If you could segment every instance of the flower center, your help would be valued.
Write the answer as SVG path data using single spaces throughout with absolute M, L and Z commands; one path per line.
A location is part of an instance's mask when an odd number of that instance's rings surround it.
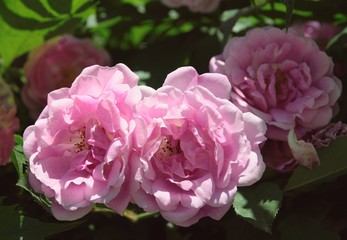
M 90 149 L 90 148 L 89 144 L 86 143 L 85 138 L 86 127 L 84 126 L 78 130 L 76 135 L 72 138 L 71 137 L 70 142 L 74 143 L 73 145 L 75 148 L 76 153 L 78 153 L 82 151 Z
M 155 155 L 160 161 L 166 161 L 173 156 L 182 152 L 181 148 L 180 147 L 180 141 L 167 136 L 168 137 L 164 137 Z
M 276 81 L 275 85 L 276 87 L 276 91 L 279 92 L 283 89 L 281 88 L 286 85 L 288 81 L 286 75 L 281 71 L 277 69 L 275 73 L 275 77 Z

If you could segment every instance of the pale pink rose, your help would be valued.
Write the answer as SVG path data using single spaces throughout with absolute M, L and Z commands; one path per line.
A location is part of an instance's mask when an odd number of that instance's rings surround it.
M 161 0 L 162 3 L 167 6 L 171 8 L 186 7 L 188 7 L 190 11 L 195 12 L 205 13 L 209 13 L 215 10 L 218 6 L 220 2 L 220 0 Z
M 316 41 L 321 50 L 324 50 L 331 39 L 336 35 L 342 30 L 342 28 L 333 24 L 316 21 L 309 21 L 302 23 L 298 24 L 298 23 L 293 25 L 292 28 L 296 29 L 300 31 L 304 34 L 305 37 L 311 38 Z
M 273 27 L 251 29 L 244 37 L 234 37 L 226 45 L 222 54 L 211 58 L 210 65 L 210 71 L 225 74 L 229 79 L 233 88 L 231 100 L 243 111 L 250 111 L 264 120 L 268 126 L 267 135 L 268 139 L 287 141 L 289 129 L 294 129 L 297 138 L 301 139 L 304 134 L 310 131 L 328 125 L 333 115 L 333 108 L 341 94 L 342 85 L 340 80 L 333 73 L 333 62 L 324 52 L 320 51 L 316 43 L 311 39 L 300 36 L 291 31 L 287 33 L 283 30 Z
M 0 166 L 5 165 L 10 162 L 10 158 L 11 152 L 15 144 L 14 138 L 14 134 L 19 128 L 19 121 L 16 117 L 17 108 L 16 107 L 14 98 L 11 90 L 9 86 L 0 78 Z
M 96 64 L 106 66 L 111 62 L 110 57 L 106 51 L 95 46 L 91 40 L 87 39 L 79 39 L 69 35 L 65 35 L 56 40 L 49 42 L 31 51 L 24 67 L 24 74 L 27 79 L 27 83 L 22 90 L 22 98 L 29 110 L 32 117 L 36 119 L 46 104 L 47 100 L 47 94 L 56 89 L 63 87 L 70 87 L 71 84 L 84 68 Z
M 138 120 L 138 128 L 135 142 L 139 152 L 141 162 L 136 178 L 141 184 L 140 189 L 132 195 L 135 203 L 146 211 L 152 212 L 159 211 L 164 218 L 173 223 L 182 226 L 188 226 L 197 222 L 200 218 L 209 216 L 214 219 L 220 219 L 227 212 L 231 205 L 238 187 L 251 185 L 260 179 L 265 167 L 260 153 L 259 144 L 265 140 L 266 125 L 262 120 L 251 113 L 243 113 L 232 103 L 228 101 L 231 91 L 230 83 L 224 75 L 210 73 L 199 75 L 193 67 L 182 67 L 169 74 L 162 87 L 137 105 L 137 114 L 142 117 L 143 121 Z
M 94 203 L 108 203 L 112 201 L 118 203 L 114 210 L 121 214 L 129 203 L 133 177 L 131 170 L 127 166 L 128 161 L 133 158 L 131 153 L 132 145 L 131 134 L 135 127 L 135 123 L 133 119 L 133 109 L 135 104 L 142 99 L 142 90 L 137 86 L 138 78 L 129 68 L 122 64 L 118 64 L 114 67 L 102 67 L 95 65 L 84 69 L 72 84 L 71 88 L 62 88 L 49 93 L 47 105 L 34 125 L 28 127 L 24 133 L 24 153 L 29 158 L 30 168 L 29 177 L 30 183 L 34 190 L 45 195 L 52 200 L 52 213 L 58 220 L 72 220 L 82 217 L 90 211 Z

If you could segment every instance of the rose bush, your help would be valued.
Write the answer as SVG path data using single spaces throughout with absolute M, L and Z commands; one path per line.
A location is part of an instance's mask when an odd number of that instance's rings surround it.
M 31 1 L 23 0 L 11 1 L 0 1 L 0 77 L 8 86 L 0 86 L 0 154 L 4 160 L 0 169 L 0 239 L 32 239 L 71 240 L 120 239 L 231 240 L 347 239 L 346 208 L 347 197 L 343 193 L 347 188 L 347 124 L 346 91 L 344 87 L 337 104 L 340 82 L 330 75 L 330 61 L 334 61 L 334 72 L 344 85 L 347 80 L 346 68 L 347 34 L 347 0 L 320 1 L 258 0 L 238 1 L 176 0 L 176 6 L 163 5 L 164 0 L 125 0 L 115 1 L 89 0 Z M 85 70 L 82 77 L 75 76 L 84 70 L 69 71 L 59 67 L 72 67 L 85 52 L 81 42 L 69 50 L 78 52 L 70 58 L 59 51 L 42 60 L 67 34 L 78 40 L 87 39 L 98 53 L 99 46 L 106 50 L 112 63 L 124 62 L 134 73 L 122 65 L 112 68 L 94 66 Z M 325 24 L 342 29 L 327 45 L 323 44 L 332 34 Z M 62 80 L 66 89 L 58 84 L 50 94 L 47 108 L 48 87 L 70 75 L 72 80 Z M 218 72 L 209 73 L 209 62 L 214 55 L 218 65 Z M 233 54 L 220 54 L 228 41 Z M 305 29 L 297 29 L 297 24 L 304 24 L 312 20 Z M 15 128 L 11 123 L 18 118 L 21 122 Z M 89 61 L 95 57 L 84 57 L 80 62 Z M 175 69 L 188 65 L 195 68 L 185 67 L 167 75 Z M 321 124 L 311 124 L 310 117 Z M 37 78 L 32 82 L 29 72 Z M 277 114 L 282 109 L 287 115 Z M 232 70 L 225 69 L 233 63 Z M 145 88 L 141 84 L 158 89 Z
M 194 12 L 207 13 L 214 11 L 218 6 L 220 2 L 220 0 L 161 0 L 162 3 L 167 6 L 173 8 L 183 7 L 188 7 L 190 11 Z
M 31 51 L 24 66 L 24 74 L 27 80 L 27 82 L 22 90 L 22 95 L 23 101 L 29 109 L 31 115 L 36 118 L 45 106 L 47 101 L 47 94 L 56 89 L 63 87 L 69 87 L 71 84 L 84 68 L 96 64 L 106 66 L 111 63 L 110 57 L 106 51 L 100 48 L 96 47 L 94 43 L 88 39 L 81 39 L 68 35 L 64 35 L 55 41 L 48 42 Z
M 10 88 L 7 83 L 5 83 L 0 77 L 0 137 L 1 141 L 0 148 L 0 166 L 9 163 L 10 159 L 11 152 L 13 148 L 15 143 L 13 135 L 19 128 L 19 120 L 16 116 L 17 109 L 15 103 L 13 94 Z
M 251 30 L 243 37 L 234 37 L 226 44 L 223 53 L 210 59 L 210 71 L 225 74 L 229 79 L 233 88 L 231 100 L 244 111 L 250 111 L 264 120 L 268 125 L 267 137 L 274 140 L 287 141 L 289 129 L 294 129 L 298 139 L 311 130 L 325 126 L 329 123 L 334 113 L 333 109 L 341 93 L 342 83 L 333 73 L 333 62 L 324 52 L 320 51 L 317 45 L 312 39 L 302 37 L 291 31 L 287 33 L 283 30 L 273 27 L 255 28 Z
M 135 203 L 146 211 L 152 212 L 159 211 L 164 218 L 171 222 L 181 226 L 189 226 L 197 222 L 200 218 L 208 216 L 214 219 L 219 219 L 227 212 L 231 205 L 238 187 L 251 185 L 260 179 L 265 168 L 260 151 L 259 146 L 265 139 L 266 126 L 262 120 L 251 113 L 243 113 L 232 103 L 228 100 L 231 93 L 231 86 L 226 77 L 221 74 L 214 74 L 210 73 L 199 75 L 193 67 L 182 67 L 169 74 L 164 83 L 156 92 L 139 103 L 136 107 L 139 119 L 136 144 L 140 159 L 139 171 L 136 175 L 136 180 L 141 184 L 139 190 L 132 195 Z
M 134 106 L 142 97 L 142 93 L 146 93 L 146 89 L 137 87 L 138 77 L 129 68 L 122 64 L 118 64 L 112 68 L 95 65 L 84 69 L 74 82 L 70 88 L 62 88 L 49 93 L 47 105 L 34 125 L 28 127 L 24 133 L 24 151 L 29 160 L 30 169 L 29 176 L 30 183 L 34 190 L 45 195 L 52 200 L 52 213 L 59 220 L 73 220 L 81 217 L 90 211 L 94 203 L 107 203 L 116 211 L 121 214 L 127 206 L 130 199 L 130 193 L 132 186 L 132 172 L 127 166 L 129 160 L 133 157 L 131 153 L 132 145 L 131 133 L 134 129 L 133 110 Z

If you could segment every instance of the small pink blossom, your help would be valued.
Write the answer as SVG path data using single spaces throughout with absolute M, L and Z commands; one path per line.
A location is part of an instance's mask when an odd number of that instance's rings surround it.
M 303 33 L 305 37 L 311 38 L 316 41 L 317 44 L 321 50 L 325 50 L 326 47 L 330 40 L 342 30 L 341 27 L 328 23 L 321 22 L 317 21 L 309 21 L 299 24 L 294 24 L 291 28 L 297 29 Z
M 265 139 L 266 126 L 262 120 L 251 113 L 243 113 L 232 103 L 228 101 L 231 91 L 230 83 L 224 75 L 210 73 L 199 75 L 193 67 L 182 67 L 169 74 L 161 88 L 138 104 L 136 108 L 138 117 L 137 133 L 135 142 L 140 156 L 139 170 L 136 175 L 136 179 L 141 185 L 139 190 L 133 194 L 133 199 L 137 205 L 150 212 L 159 211 L 164 218 L 173 223 L 182 226 L 188 226 L 197 222 L 200 218 L 209 216 L 214 219 L 220 219 L 227 212 L 231 205 L 238 187 L 251 185 L 260 179 L 265 168 L 260 151 L 259 146 Z
M 184 7 L 182 6 L 188 7 L 190 11 L 194 12 L 207 13 L 214 11 L 218 6 L 220 2 L 220 0 L 161 0 L 162 3 L 167 6 L 173 8 Z
M 19 128 L 19 121 L 17 117 L 16 119 L 16 114 L 17 110 L 12 92 L 9 86 L 0 78 L 0 143 L 0 166 L 6 165 L 10 160 L 11 152 L 15 144 L 14 138 L 14 134 Z
M 56 89 L 63 87 L 69 87 L 74 80 L 84 68 L 95 64 L 104 65 L 109 65 L 111 61 L 110 57 L 106 51 L 95 46 L 91 40 L 87 39 L 79 39 L 69 35 L 64 35 L 57 40 L 49 42 L 37 48 L 30 52 L 28 59 L 24 67 L 24 73 L 27 79 L 27 83 L 22 90 L 22 99 L 29 109 L 30 113 L 33 118 L 37 118 L 39 114 L 47 103 L 47 94 Z
M 333 108 L 341 94 L 342 85 L 340 80 L 333 73 L 333 62 L 324 52 L 320 51 L 316 43 L 311 39 L 300 36 L 290 31 L 287 33 L 283 30 L 272 27 L 256 28 L 251 30 L 243 37 L 234 37 L 226 45 L 222 54 L 212 58 L 210 64 L 210 71 L 225 74 L 229 79 L 233 88 L 231 101 L 244 111 L 250 111 L 264 120 L 268 124 L 267 138 L 275 140 L 287 141 L 289 130 L 294 128 L 297 138 L 301 139 L 305 133 L 324 126 L 329 123 L 333 115 Z
M 34 125 L 28 127 L 24 133 L 24 153 L 29 158 L 30 168 L 29 177 L 30 183 L 34 190 L 45 195 L 52 200 L 52 213 L 58 220 L 72 220 L 82 217 L 90 211 L 94 203 L 110 203 L 115 211 L 121 214 L 127 206 L 130 199 L 130 193 L 133 186 L 132 181 L 133 177 L 131 170 L 127 166 L 128 162 L 134 157 L 131 153 L 132 145 L 131 135 L 135 127 L 135 123 L 133 119 L 133 109 L 135 104 L 142 99 L 142 90 L 137 86 L 138 78 L 129 68 L 122 64 L 118 64 L 114 67 L 102 67 L 95 65 L 84 69 L 72 84 L 71 88 L 62 88 L 49 93 L 47 105 Z

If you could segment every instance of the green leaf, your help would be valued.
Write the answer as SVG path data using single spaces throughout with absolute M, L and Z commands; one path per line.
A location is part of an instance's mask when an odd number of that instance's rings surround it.
M 28 181 L 26 175 L 22 175 L 21 178 L 20 176 L 16 185 L 17 186 L 23 189 L 30 194 L 35 201 L 44 209 L 48 212 L 50 211 L 51 203 L 43 194 L 37 194 L 34 192 L 32 190 L 29 186 Z
M 72 12 L 76 14 L 78 14 L 82 17 L 80 14 L 82 14 L 84 16 L 90 16 L 88 15 L 93 14 L 95 9 L 93 8 L 95 5 L 96 4 L 91 1 L 86 0 L 82 1 L 74 1 L 72 7 Z
M 20 176 L 24 175 L 24 167 L 27 163 L 27 159 L 24 155 L 24 154 L 20 152 L 15 149 L 14 148 L 11 154 L 11 160 L 15 167 L 19 177 L 22 177 Z
M 281 204 L 282 196 L 282 191 L 277 185 L 272 183 L 266 182 L 249 187 L 245 188 L 240 188 L 237 193 L 234 200 L 233 205 L 235 212 L 244 219 L 252 224 L 258 228 L 266 232 L 271 233 L 271 227 L 272 223 L 278 212 Z
M 0 20 L 0 29 L 2 29 L 2 33 L 0 35 L 0 54 L 3 59 L 4 67 L 7 68 L 17 56 L 19 56 L 27 52 L 41 43 L 43 43 L 43 34 L 32 31 L 14 31 L 6 25 Z M 11 47 L 8 47 L 7 43 L 11 43 Z
M 16 205 L 12 205 L 8 206 L 0 205 L 0 238 L 8 240 L 16 240 L 20 239 L 24 240 L 41 239 L 50 235 L 68 230 L 76 227 L 82 223 L 80 222 L 71 222 L 53 223 L 43 222 L 36 219 L 25 216 L 21 214 Z
M 22 137 L 19 135 L 15 135 L 15 137 L 16 145 L 11 154 L 11 161 L 15 167 L 18 175 L 18 180 L 16 184 L 16 186 L 17 186 L 23 189 L 29 193 L 33 197 L 35 201 L 39 203 L 43 208 L 47 210 L 50 208 L 50 204 L 51 204 L 47 198 L 42 195 L 36 193 L 32 191 L 28 184 L 26 168 L 27 168 L 28 161 L 24 154 L 23 153 L 22 149 L 23 141 Z
M 317 150 L 320 161 L 320 165 L 315 167 L 311 170 L 300 166 L 296 169 L 294 171 L 283 191 L 290 191 L 305 187 L 311 186 L 314 184 L 321 183 L 334 180 L 337 177 L 343 175 L 347 173 L 347 137 L 339 137 L 335 140 L 327 147 L 322 148 Z
M 48 2 L 55 11 L 61 14 L 66 14 L 70 13 L 71 9 L 72 1 L 70 0 L 62 0 L 58 1 L 54 0 L 47 0 Z
M 15 134 L 14 137 L 16 144 L 16 145 L 20 145 L 21 147 L 23 144 L 23 137 L 21 135 L 17 134 Z
M 74 13 L 81 13 L 91 10 L 93 6 L 95 6 L 96 3 L 94 1 L 86 0 L 73 0 L 71 6 L 71 12 Z
M 36 47 L 44 43 L 47 39 L 47 35 L 51 37 L 62 32 L 63 30 L 68 28 L 68 32 L 72 32 L 81 22 L 85 21 L 88 16 L 95 11 L 91 9 L 93 5 L 88 0 L 70 1 L 64 1 L 70 3 L 64 4 L 60 0 L 58 6 L 55 2 L 49 1 L 54 5 L 52 6 L 45 0 L 40 0 L 40 3 L 36 3 L 31 6 L 28 2 L 24 3 L 21 1 L 4 0 L 0 2 L 0 53 L 3 63 L 4 69 L 8 68 L 16 58 Z M 11 47 L 8 46 L 10 42 Z
M 72 33 L 75 28 L 82 20 L 81 18 L 76 18 L 72 17 L 58 26 L 58 27 L 53 30 L 48 32 L 45 36 L 45 39 L 48 40 L 56 36 L 65 34 L 70 33 Z
M 343 30 L 332 38 L 327 45 L 326 48 L 329 49 L 334 46 L 336 48 L 339 50 L 341 50 L 341 44 L 342 44 L 347 41 L 347 28 L 346 26 Z
M 50 18 L 50 17 L 54 17 L 44 6 L 40 1 L 36 0 L 23 0 L 22 3 L 28 8 L 39 14 L 40 16 Z
M 33 18 L 20 15 L 16 12 L 15 11 L 10 9 L 5 2 L 1 1 L 0 2 L 0 14 L 3 20 L 11 27 L 16 29 L 29 30 L 34 30 L 43 29 L 47 28 L 52 27 L 58 23 L 60 21 L 54 19 L 46 21 L 40 21 Z M 20 13 L 20 11 L 21 7 L 19 11 Z
M 8 25 L 3 19 L 0 14 L 0 27 L 1 31 L 0 38 L 0 54 L 3 59 L 3 63 L 5 68 L 9 66 L 15 58 L 27 52 L 33 48 L 43 43 L 44 41 L 44 36 L 47 31 L 45 30 L 38 30 L 34 31 L 28 30 L 18 30 Z M 10 43 L 10 48 L 9 46 Z
M 14 137 L 16 144 L 11 154 L 11 161 L 15 167 L 19 178 L 24 175 L 24 168 L 28 161 L 26 157 L 24 156 L 23 151 L 23 140 L 21 136 L 16 134 Z
M 279 225 L 279 229 L 281 236 L 281 240 L 315 240 L 319 239 L 330 240 L 339 240 L 340 238 L 337 233 L 334 232 L 315 219 L 304 215 L 299 215 L 293 214 L 288 217 L 282 221 Z

